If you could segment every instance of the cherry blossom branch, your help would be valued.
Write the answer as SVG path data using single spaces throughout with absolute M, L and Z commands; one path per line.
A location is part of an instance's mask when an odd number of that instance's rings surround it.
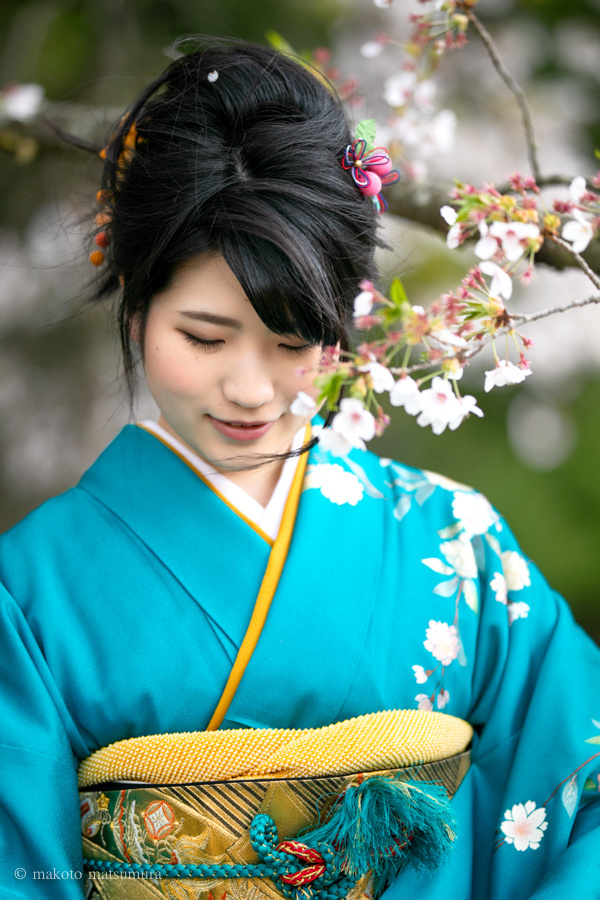
M 570 244 L 557 235 L 551 235 L 550 239 L 557 245 L 570 253 L 576 263 L 585 273 L 596 287 L 600 289 L 600 277 L 593 270 L 585 259 L 578 253 L 573 250 Z
M 587 297 L 573 300 L 561 306 L 551 307 L 528 314 L 523 313 L 518 316 L 511 317 L 512 325 L 505 330 L 505 334 L 513 328 L 531 322 L 548 317 L 555 314 L 569 311 L 573 309 L 589 305 L 600 303 L 600 295 L 592 295 Z
M 493 39 L 483 24 L 467 4 L 460 3 L 456 6 L 463 11 L 477 32 L 485 47 L 495 68 L 502 79 L 515 96 L 521 111 L 532 172 L 537 182 L 542 177 L 537 154 L 537 142 L 534 131 L 532 115 L 528 102 L 522 89 L 504 65 L 501 59 Z
M 446 185 L 432 181 L 419 182 L 404 180 L 387 189 L 386 198 L 389 213 L 437 232 L 445 236 L 449 227 L 440 214 L 440 208 L 448 202 L 448 189 Z M 536 254 L 535 259 L 536 264 L 542 264 L 559 271 L 579 266 L 568 244 L 554 244 L 546 240 Z M 600 241 L 593 241 L 584 253 L 590 268 L 600 270 Z M 542 178 L 542 184 L 571 184 L 572 176 L 552 176 L 552 181 Z M 508 183 L 497 188 L 502 194 L 511 189 Z M 475 242 L 476 237 L 472 237 L 465 242 L 471 244 Z
M 481 353 L 483 349 L 496 340 L 510 334 L 523 325 L 557 314 L 567 312 L 577 308 L 600 303 L 600 295 L 593 295 L 570 301 L 561 306 L 545 308 L 529 314 L 525 313 L 514 315 L 506 312 L 506 316 L 511 322 L 493 332 L 483 336 L 466 350 L 441 356 L 438 361 L 439 365 L 454 360 L 465 363 Z M 393 375 L 410 375 L 432 369 L 432 361 L 425 361 L 408 367 L 389 367 Z
M 563 313 L 577 308 L 600 303 L 600 295 L 593 295 L 588 297 L 575 300 L 561 306 L 548 308 L 528 314 L 513 315 L 506 313 L 511 323 L 481 338 L 467 350 L 441 356 L 437 361 L 440 367 L 445 363 L 455 360 L 463 364 L 469 361 L 479 354 L 490 344 L 506 335 L 513 333 L 515 329 L 530 323 L 559 313 Z M 431 361 L 425 361 L 406 367 L 389 367 L 389 371 L 394 375 L 399 376 L 411 375 L 433 369 Z

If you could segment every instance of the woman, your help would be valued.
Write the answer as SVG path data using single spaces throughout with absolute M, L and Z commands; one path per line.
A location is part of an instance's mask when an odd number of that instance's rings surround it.
M 277 841 L 259 840 L 254 812 L 267 810 L 285 838 L 294 838 L 325 796 L 348 785 L 318 780 L 326 753 L 335 758 L 346 744 L 317 745 L 311 779 L 286 782 L 285 804 L 268 774 L 230 794 L 222 781 L 251 771 L 243 766 L 224 775 L 223 743 L 204 760 L 215 788 L 184 788 L 172 768 L 187 738 L 104 748 L 129 738 L 208 731 L 219 740 L 271 737 L 271 729 L 315 729 L 385 710 L 408 709 L 415 776 L 447 783 L 459 828 L 446 866 L 403 868 L 381 896 L 435 898 L 595 897 L 600 881 L 600 758 L 598 741 L 600 654 L 520 551 L 505 524 L 484 498 L 467 488 L 359 450 L 334 458 L 314 441 L 318 431 L 291 404 L 299 390 L 310 393 L 323 346 L 346 345 L 357 283 L 372 275 L 377 212 L 340 163 L 352 137 L 337 99 L 310 72 L 286 58 L 257 46 L 214 45 L 177 60 L 131 107 L 108 143 L 95 259 L 104 270 L 100 293 L 120 289 L 119 317 L 127 375 L 131 379 L 137 346 L 161 419 L 126 426 L 74 488 L 40 507 L 0 540 L 2 599 L 2 878 L 7 897 L 81 897 L 82 839 L 95 876 L 88 881 L 90 897 L 366 897 L 386 884 L 341 859 L 341 831 L 329 836 L 328 849 L 291 867 L 304 881 L 283 880 L 272 865 Z M 401 824 L 398 835 L 378 841 L 384 859 L 410 857 L 415 834 Z M 423 855 L 439 862 L 436 846 L 455 834 L 443 815 L 437 833 L 423 814 Z M 403 766 L 387 760 L 380 719 L 368 719 L 367 752 L 380 757 L 380 770 Z M 149 764 L 129 767 L 131 745 Z M 271 871 L 245 869 L 257 856 Z M 437 755 L 429 752 L 442 728 Z

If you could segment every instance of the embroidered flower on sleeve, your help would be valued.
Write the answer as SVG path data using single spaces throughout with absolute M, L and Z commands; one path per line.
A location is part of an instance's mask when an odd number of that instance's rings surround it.
M 413 665 L 412 668 L 414 672 L 416 681 L 418 684 L 422 684 L 426 682 L 431 672 L 418 665 Z
M 528 801 L 524 804 L 516 804 L 509 810 L 505 811 L 505 818 L 500 827 L 505 836 L 505 843 L 514 845 L 516 851 L 524 851 L 528 849 L 538 849 L 547 825 L 545 807 L 536 808 L 535 801 Z
M 477 577 L 477 567 L 472 544 L 465 536 L 461 535 L 461 537 L 455 540 L 445 542 L 440 544 L 440 549 L 447 562 L 459 578 L 468 578 L 473 579 Z
M 431 697 L 426 694 L 422 693 L 416 696 L 415 699 L 418 703 L 418 709 L 426 711 L 433 711 L 433 703 Z
M 505 605 L 507 604 L 507 585 L 506 580 L 503 574 L 496 572 L 490 582 L 490 587 L 495 594 L 495 600 Z
M 444 689 L 439 691 L 436 700 L 437 708 L 441 710 L 446 706 L 450 699 L 450 695 L 448 691 Z
M 481 494 L 474 492 L 456 491 L 453 498 L 452 508 L 455 519 L 459 522 L 463 530 L 468 536 L 481 535 L 488 531 L 496 522 L 498 517 L 488 500 Z
M 503 573 L 506 580 L 508 591 L 517 591 L 522 589 L 531 585 L 531 581 L 528 563 L 517 551 L 504 551 L 501 555 Z
M 314 465 L 309 467 L 305 481 L 304 489 L 314 488 L 319 489 L 323 497 L 338 505 L 348 504 L 354 506 L 362 499 L 364 491 L 363 485 L 357 476 L 343 468 L 340 464 L 323 463 Z
M 426 631 L 426 639 L 423 646 L 444 666 L 449 665 L 453 660 L 457 658 L 460 646 L 457 630 L 455 626 L 439 621 L 429 620 L 429 626 Z
M 508 603 L 507 608 L 509 624 L 510 626 L 516 619 L 527 618 L 530 610 L 530 608 L 528 604 L 522 601 L 514 601 Z

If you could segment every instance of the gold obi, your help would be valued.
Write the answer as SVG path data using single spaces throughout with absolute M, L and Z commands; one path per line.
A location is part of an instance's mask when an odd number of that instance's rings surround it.
M 122 741 L 97 751 L 81 763 L 79 771 L 84 856 L 87 862 L 88 897 L 109 900 L 147 900 L 166 897 L 178 900 L 277 900 L 284 896 L 295 900 L 373 897 L 378 891 L 370 871 L 355 872 L 336 843 L 310 845 L 309 832 L 325 822 L 353 790 L 392 783 L 411 805 L 429 802 L 437 784 L 452 798 L 468 769 L 471 726 L 463 720 L 441 713 L 406 710 L 370 714 L 318 729 L 247 729 L 150 736 Z M 391 855 L 410 853 L 413 836 L 405 830 L 395 841 Z

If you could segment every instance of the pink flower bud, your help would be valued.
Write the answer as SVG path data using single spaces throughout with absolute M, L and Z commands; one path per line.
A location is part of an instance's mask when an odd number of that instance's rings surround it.
M 382 189 L 382 183 L 378 174 L 370 170 L 368 171 L 369 179 L 369 184 L 363 186 L 359 186 L 359 189 L 364 196 L 374 196 L 380 193 Z
M 391 160 L 387 156 L 387 159 L 368 163 L 367 166 L 369 172 L 374 172 L 381 177 L 389 173 L 393 168 L 393 164 Z M 382 151 L 382 153 L 386 151 Z

